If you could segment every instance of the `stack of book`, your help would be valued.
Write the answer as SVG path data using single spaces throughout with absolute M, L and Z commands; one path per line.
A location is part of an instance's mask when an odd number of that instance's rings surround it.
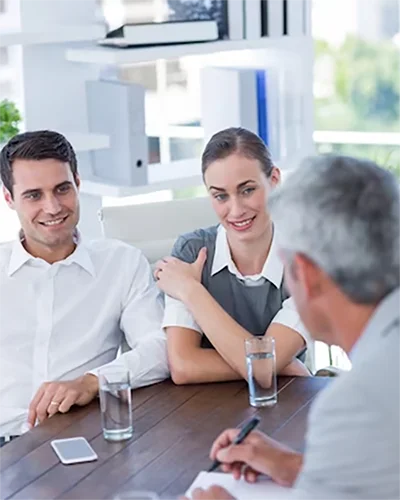
M 164 4 L 155 2 L 147 7 L 145 18 L 147 22 L 143 22 L 143 16 L 135 18 L 134 9 L 128 18 L 129 22 L 109 32 L 105 38 L 99 41 L 100 44 L 121 47 L 174 44 L 179 43 L 192 43 L 218 40 L 225 40 L 258 39 L 262 37 L 277 37 L 287 35 L 296 36 L 305 34 L 306 26 L 306 8 L 308 0 L 164 0 Z
M 218 40 L 218 32 L 217 23 L 213 20 L 188 20 L 186 21 L 171 21 L 152 23 L 126 24 L 108 33 L 106 37 L 97 42 L 101 45 L 122 48 L 150 46 L 213 41 Z
M 206 142 L 217 131 L 233 126 L 247 128 L 261 137 L 268 146 L 274 161 L 279 161 L 292 155 L 301 148 L 302 129 L 304 121 L 304 113 L 300 87 L 290 68 L 271 67 L 267 68 L 205 67 L 201 73 L 201 120 Z
M 171 19 L 182 20 L 214 19 L 218 23 L 219 38 L 232 40 L 245 39 L 257 39 L 264 36 L 276 37 L 286 35 L 297 36 L 305 34 L 307 0 L 167 0 Z

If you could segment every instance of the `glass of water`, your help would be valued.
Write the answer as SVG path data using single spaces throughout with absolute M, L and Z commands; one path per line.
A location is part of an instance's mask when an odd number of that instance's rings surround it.
M 246 358 L 248 378 L 249 396 L 250 405 L 257 407 L 271 406 L 277 403 L 277 386 L 276 369 L 275 346 L 275 338 L 263 336 L 261 337 L 254 337 L 245 341 Z
M 103 432 L 104 438 L 111 441 L 120 441 L 131 438 L 133 433 L 132 416 L 131 388 L 129 371 L 122 368 L 107 366 L 99 369 L 99 389 L 101 416 Z

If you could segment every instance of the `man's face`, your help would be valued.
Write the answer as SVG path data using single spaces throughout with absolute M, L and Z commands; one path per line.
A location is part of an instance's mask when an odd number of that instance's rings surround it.
M 79 220 L 79 205 L 78 194 L 79 178 L 74 179 L 69 164 L 55 159 L 35 160 L 28 160 L 18 159 L 13 162 L 13 195 L 4 189 L 5 198 L 8 205 L 17 212 L 25 238 L 27 246 L 42 247 L 55 250 L 71 244 L 76 226 Z
M 326 303 L 326 298 L 323 291 L 324 287 L 324 279 L 320 271 L 314 264 L 301 255 L 296 254 L 292 257 L 288 258 L 283 257 L 284 268 L 285 272 L 285 284 L 296 305 L 299 314 L 302 321 L 314 340 L 322 341 L 328 344 L 332 344 L 330 323 L 329 319 L 325 313 Z

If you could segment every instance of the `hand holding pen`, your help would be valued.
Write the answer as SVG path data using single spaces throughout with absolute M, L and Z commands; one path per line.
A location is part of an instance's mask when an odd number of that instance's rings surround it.
M 243 476 L 247 482 L 255 482 L 260 475 L 266 475 L 279 484 L 290 487 L 294 482 L 302 466 L 302 455 L 269 437 L 260 431 L 251 431 L 259 423 L 250 421 L 238 429 L 227 429 L 216 439 L 211 448 L 210 457 L 214 461 L 210 470 L 214 470 L 221 464 L 224 472 L 231 472 L 236 480 Z
M 260 417 L 254 416 L 249 420 L 244 423 L 239 429 L 239 433 L 232 439 L 231 445 L 236 445 L 241 444 L 244 440 L 250 433 L 260 422 Z M 214 471 L 222 464 L 216 457 L 208 470 L 208 472 Z

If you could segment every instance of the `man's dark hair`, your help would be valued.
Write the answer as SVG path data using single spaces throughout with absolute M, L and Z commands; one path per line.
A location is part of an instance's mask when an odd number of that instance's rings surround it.
M 0 153 L 0 177 L 6 189 L 13 195 L 13 162 L 18 159 L 33 160 L 55 159 L 69 164 L 72 173 L 75 180 L 78 173 L 76 155 L 71 145 L 65 137 L 61 134 L 53 131 L 44 130 L 16 134 L 3 148 Z

